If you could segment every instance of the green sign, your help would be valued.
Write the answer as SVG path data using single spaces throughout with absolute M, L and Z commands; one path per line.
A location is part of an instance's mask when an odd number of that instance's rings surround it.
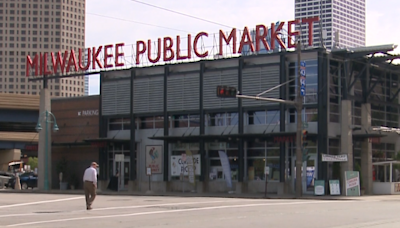
M 331 195 L 338 195 L 342 194 L 340 192 L 340 184 L 339 180 L 329 180 L 330 194 Z
M 357 171 L 345 171 L 346 189 L 346 196 L 360 196 L 360 183 L 359 172 Z
M 314 195 L 325 195 L 325 180 L 315 180 L 314 183 Z

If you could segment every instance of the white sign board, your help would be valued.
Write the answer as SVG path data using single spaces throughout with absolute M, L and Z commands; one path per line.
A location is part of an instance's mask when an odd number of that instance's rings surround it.
M 116 154 L 115 157 L 115 161 L 118 162 L 123 162 L 124 160 L 124 154 Z
M 146 170 L 146 175 L 150 176 L 152 173 L 152 169 L 149 167 L 147 167 Z
M 330 194 L 331 195 L 340 195 L 340 184 L 339 180 L 329 180 Z
M 181 173 L 183 173 L 183 175 L 188 175 L 188 165 L 186 160 L 184 161 L 183 162 L 182 156 L 171 156 L 171 176 L 180 176 Z M 201 173 L 201 166 L 200 155 L 198 154 L 194 155 L 193 156 L 193 160 L 195 175 L 198 175 L 198 177 Z
M 264 170 L 264 174 L 269 175 L 269 168 L 267 165 Z
M 325 162 L 347 162 L 348 160 L 347 154 L 336 155 L 332 155 L 322 154 L 322 161 Z

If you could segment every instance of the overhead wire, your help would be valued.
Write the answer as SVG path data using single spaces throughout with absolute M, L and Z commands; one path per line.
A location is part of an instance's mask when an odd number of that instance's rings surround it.
M 210 23 L 218 25 L 229 28 L 234 28 L 234 27 L 219 23 L 209 20 L 202 18 L 187 14 L 172 10 L 158 6 L 143 2 L 136 0 L 131 0 L 131 1 L 145 5 L 156 8 L 170 12 L 184 16 L 199 20 Z
M 117 20 L 128 22 L 140 24 L 150 26 L 166 29 L 173 30 L 177 31 L 190 33 L 190 31 L 183 30 L 174 28 L 167 27 L 151 24 L 137 21 L 129 20 L 121 18 L 112 17 L 98 14 L 94 13 L 87 12 L 86 14 L 106 18 Z

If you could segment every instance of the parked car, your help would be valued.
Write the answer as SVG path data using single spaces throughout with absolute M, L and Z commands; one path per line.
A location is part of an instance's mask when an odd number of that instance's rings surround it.
M 1 185 L 0 183 L 0 187 L 1 187 L 3 183 L 6 188 L 10 187 L 8 185 L 9 181 L 11 178 L 15 178 L 15 175 L 12 173 L 8 172 L 0 171 L 0 180 L 2 183 Z
M 26 173 L 18 174 L 20 179 L 21 189 L 25 189 L 37 187 L 37 181 L 38 179 L 37 174 L 36 174 L 32 172 L 28 172 Z M 14 175 L 9 181 L 8 186 L 14 189 L 16 179 Z

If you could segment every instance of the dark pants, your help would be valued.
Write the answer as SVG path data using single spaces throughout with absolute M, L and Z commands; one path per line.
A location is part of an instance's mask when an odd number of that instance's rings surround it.
M 84 184 L 84 189 L 86 201 L 87 208 L 91 207 L 92 204 L 96 196 L 96 188 L 93 182 L 87 181 L 85 181 Z

